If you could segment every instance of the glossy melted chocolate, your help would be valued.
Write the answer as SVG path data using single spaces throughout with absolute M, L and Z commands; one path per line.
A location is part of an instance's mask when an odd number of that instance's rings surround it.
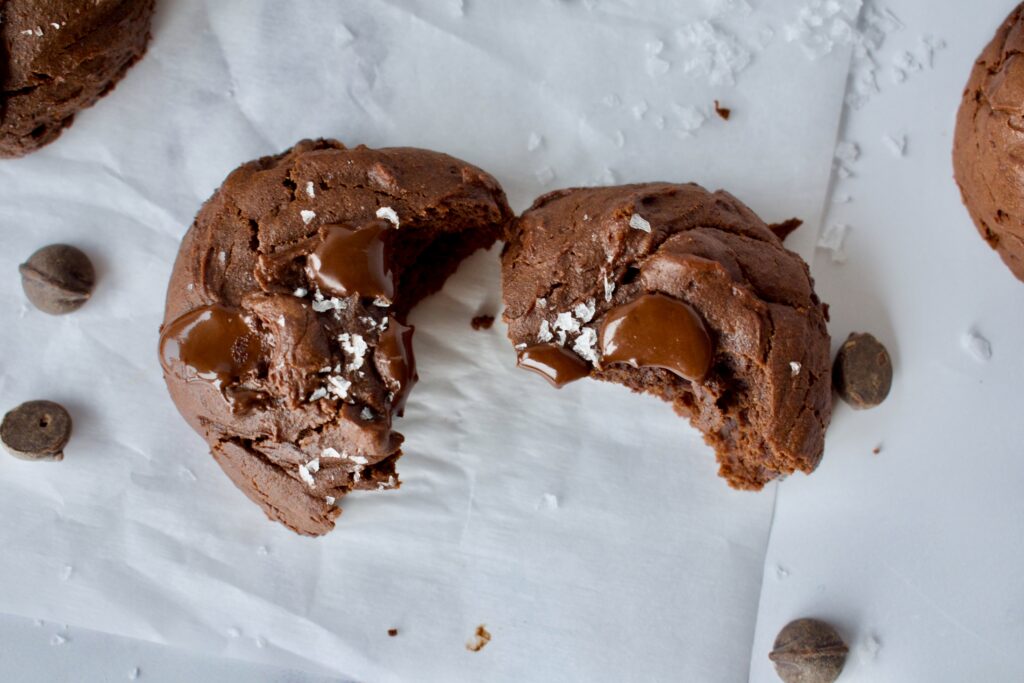
M 404 407 L 410 390 L 418 379 L 412 343 L 414 327 L 404 325 L 389 317 L 387 329 L 381 334 L 374 357 L 376 367 L 382 379 L 394 396 L 392 400 L 392 412 L 400 416 L 404 415 Z
M 198 308 L 176 319 L 165 327 L 160 338 L 160 359 L 165 372 L 172 373 L 180 366 L 186 367 L 186 380 L 203 380 L 215 383 L 224 391 L 244 375 L 256 369 L 264 354 L 260 337 L 239 312 L 224 306 L 212 305 Z
M 381 219 L 369 222 L 357 228 L 341 225 L 326 225 L 321 228 L 322 242 L 307 258 L 307 276 L 324 292 L 336 296 L 347 296 L 355 294 L 365 298 L 383 298 L 389 301 L 393 300 L 395 284 L 389 261 L 383 236 L 387 231 L 392 229 L 391 223 Z
M 613 308 L 606 316 L 599 331 L 599 340 L 603 363 L 624 362 L 636 367 L 654 367 L 666 369 L 686 379 L 695 381 L 703 378 L 711 367 L 713 352 L 711 339 L 700 316 L 686 303 L 662 294 L 646 294 L 629 303 Z
M 517 366 L 534 372 L 541 375 L 557 388 L 589 375 L 589 365 L 578 356 L 565 348 L 554 344 L 538 344 L 519 351 Z

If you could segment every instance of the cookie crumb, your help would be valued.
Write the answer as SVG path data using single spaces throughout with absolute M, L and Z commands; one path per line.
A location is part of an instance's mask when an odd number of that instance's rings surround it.
M 472 318 L 471 323 L 472 329 L 477 330 L 487 330 L 491 328 L 495 321 L 495 316 L 489 315 L 479 315 Z
M 882 450 L 882 446 L 883 445 L 879 444 L 872 449 L 872 453 L 875 455 L 879 455 Z
M 802 225 L 803 221 L 797 218 L 791 218 L 777 223 L 773 223 L 768 225 L 769 230 L 777 236 L 780 240 L 784 241 L 788 236 Z
M 387 633 L 389 637 L 396 637 L 398 634 L 398 629 L 396 628 L 392 628 L 388 629 Z
M 482 624 L 477 627 L 474 635 L 474 639 L 466 644 L 467 649 L 473 652 L 479 652 L 484 648 L 491 639 L 491 635 L 484 625 Z
M 715 99 L 714 102 L 714 110 L 717 115 L 724 120 L 729 120 L 732 111 L 731 108 L 723 107 L 720 104 L 719 100 Z

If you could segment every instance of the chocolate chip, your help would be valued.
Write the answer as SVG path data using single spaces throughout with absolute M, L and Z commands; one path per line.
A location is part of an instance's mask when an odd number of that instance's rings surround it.
M 714 108 L 715 112 L 718 116 L 724 120 L 729 120 L 732 112 L 730 108 L 724 107 L 720 104 L 718 100 L 714 100 Z
M 841 397 L 856 409 L 871 408 L 882 403 L 890 391 L 893 373 L 892 363 L 886 348 L 870 334 L 862 333 L 854 333 L 849 336 L 840 349 L 833 364 L 833 385 Z
M 51 401 L 39 400 L 24 403 L 7 413 L 0 426 L 0 438 L 4 447 L 11 455 L 24 460 L 39 460 L 60 461 L 64 458 L 63 450 L 69 439 L 72 428 L 72 420 L 67 411 L 60 405 Z
M 398 629 L 396 628 L 389 628 L 387 632 L 388 636 L 392 637 L 396 637 L 398 634 Z
M 843 668 L 848 651 L 848 647 L 833 627 L 822 620 L 805 618 L 796 620 L 786 625 L 780 632 L 775 641 L 773 650 L 769 655 L 781 680 L 787 683 L 831 683 L 839 676 Z
M 56 244 L 41 248 L 30 256 L 27 262 L 19 266 L 23 289 L 30 302 L 41 311 L 54 315 L 66 314 L 78 309 L 90 298 L 95 282 L 95 271 L 89 258 L 80 250 L 70 245 Z

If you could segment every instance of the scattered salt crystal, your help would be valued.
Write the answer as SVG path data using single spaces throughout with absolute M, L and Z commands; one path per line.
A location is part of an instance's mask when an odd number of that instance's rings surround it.
M 662 115 L 658 115 L 653 118 L 653 122 L 656 128 L 660 130 L 665 128 L 665 117 Z
M 632 108 L 632 113 L 634 117 L 638 120 L 643 119 L 649 109 L 649 104 L 644 100 L 642 100 L 636 104 Z
M 831 252 L 831 258 L 834 263 L 842 263 L 846 261 L 846 255 L 844 251 L 844 243 L 851 226 L 839 223 L 832 223 L 822 233 L 817 243 L 817 247 Z
M 257 548 L 257 554 L 261 556 L 266 556 L 270 553 L 267 547 L 263 545 L 262 545 Z
M 863 660 L 870 662 L 875 660 L 882 646 L 880 638 L 875 633 L 869 633 L 861 644 L 859 648 Z
M 369 348 L 368 345 L 362 336 L 358 334 L 343 333 L 338 335 L 338 340 L 342 347 L 343 351 L 351 357 L 351 361 L 347 364 L 347 370 L 350 372 L 357 370 L 363 366 L 366 354 Z
M 684 72 L 705 77 L 710 85 L 733 85 L 737 75 L 750 64 L 752 57 L 750 52 L 731 34 L 707 20 L 701 20 L 684 25 L 676 31 L 676 37 L 685 55 L 682 64 Z
M 618 95 L 614 93 L 610 93 L 603 98 L 602 101 L 603 104 L 608 107 L 617 107 L 621 105 L 621 100 Z
M 267 643 L 265 639 L 262 637 L 258 637 L 255 639 L 255 643 L 256 647 L 261 649 L 265 648 Z
M 849 164 L 857 161 L 860 155 L 860 148 L 856 143 L 847 141 L 842 141 L 836 144 L 835 153 L 835 157 L 838 161 Z
M 843 204 L 848 203 L 852 201 L 851 195 L 847 194 L 838 194 L 833 198 L 832 202 L 836 204 Z
M 347 457 L 351 461 L 359 465 L 367 465 L 370 463 L 366 457 L 357 455 L 351 455 Z
M 596 349 L 597 343 L 597 332 L 592 328 L 587 327 L 582 329 L 573 346 L 573 350 L 581 357 L 595 364 L 599 361 Z
M 679 105 L 673 105 L 673 107 L 678 114 L 679 122 L 679 132 L 682 136 L 687 137 L 691 136 L 704 125 L 707 119 L 706 115 L 697 107 L 690 105 L 681 106 Z
M 218 253 L 218 260 L 221 265 L 225 265 L 227 257 L 227 255 L 226 251 L 222 250 Z
M 308 295 L 308 290 L 304 288 L 300 287 L 295 289 L 293 293 L 294 297 L 303 298 Z
M 777 564 L 775 568 L 776 576 L 779 580 L 784 579 L 789 576 L 789 572 L 786 568 L 779 564 Z
M 67 638 L 60 634 L 54 634 L 50 640 L 50 646 L 59 646 L 64 644 L 67 642 Z
M 373 411 L 368 407 L 364 407 L 360 414 L 361 419 L 365 421 L 373 421 L 375 417 Z
M 543 137 L 535 132 L 531 132 L 528 139 L 527 144 L 527 151 L 534 151 L 538 149 L 543 143 Z
M 283 314 L 278 317 L 277 322 L 279 326 L 284 327 L 286 324 L 286 319 L 284 315 Z
M 565 345 L 567 341 L 567 330 L 558 330 L 557 335 L 557 344 L 561 346 Z
M 398 228 L 400 224 L 399 218 L 397 212 L 392 207 L 384 206 L 377 209 L 376 216 L 379 218 L 385 219 L 393 224 L 395 228 Z
M 30 36 L 34 35 L 34 31 L 31 29 L 27 29 L 20 32 L 23 33 L 21 34 Z
M 845 165 L 839 164 L 836 172 L 837 176 L 841 179 L 848 179 L 854 175 L 852 171 Z
M 326 496 L 325 499 L 325 503 L 330 506 L 330 505 L 334 505 L 336 500 L 335 497 L 331 496 Z
M 665 74 L 670 70 L 671 66 L 670 62 L 658 56 L 648 56 L 646 62 L 646 68 L 647 72 L 652 78 L 661 76 Z
M 609 303 L 612 299 L 616 287 L 615 283 L 610 281 L 606 273 L 603 277 L 604 293 L 605 301 Z
M 72 577 L 74 570 L 71 565 L 65 565 L 62 569 L 60 573 L 60 579 L 63 581 L 68 581 Z
M 539 343 L 543 343 L 550 342 L 553 338 L 553 337 L 548 320 L 541 320 L 537 337 Z
M 538 308 L 545 309 L 547 308 L 547 299 L 542 297 L 536 300 L 536 305 Z
M 51 22 L 50 25 L 53 28 L 58 30 L 62 27 L 61 26 L 59 23 L 55 22 Z
M 179 471 L 181 478 L 187 481 L 196 482 L 197 478 L 193 471 L 190 468 L 182 466 Z
M 353 477 L 353 481 L 354 483 L 358 483 L 361 479 L 361 469 L 357 469 L 352 472 Z
M 336 448 L 331 447 L 327 447 L 322 450 L 321 455 L 322 458 L 329 459 L 333 458 L 336 459 L 340 459 L 344 456 L 335 449 Z
M 882 137 L 882 141 L 893 155 L 896 157 L 903 157 L 905 153 L 907 145 L 907 135 L 889 135 L 887 134 Z
M 572 313 L 568 312 L 562 312 L 557 315 L 553 327 L 555 330 L 559 330 L 570 333 L 577 333 L 580 329 L 580 324 L 574 317 Z
M 188 283 L 186 287 L 187 291 L 191 292 L 194 291 L 194 283 Z
M 862 4 L 861 0 L 809 0 L 798 11 L 794 22 L 784 27 L 784 36 L 788 42 L 797 42 L 808 59 L 816 60 L 832 52 L 835 47 L 856 43 L 856 33 L 854 26 L 857 22 Z
M 638 214 L 635 213 L 631 215 L 629 222 L 629 226 L 634 229 L 649 233 L 651 232 L 651 226 L 648 221 Z
M 523 343 L 519 343 L 514 346 L 515 350 L 520 351 L 525 350 L 528 346 L 527 344 Z
M 986 362 L 991 360 L 993 354 L 991 344 L 988 339 L 972 328 L 962 336 L 962 347 L 976 360 L 980 362 Z
M 141 673 L 140 667 L 135 667 L 129 671 L 127 676 L 128 680 L 132 680 L 133 681 L 138 679 Z
M 40 619 L 36 619 L 32 622 L 36 627 L 40 627 L 44 625 L 44 622 Z
M 324 298 L 318 291 L 311 306 L 315 312 L 324 312 L 332 310 L 346 310 L 348 303 L 336 297 Z
M 378 297 L 374 299 L 373 304 L 378 307 L 385 308 L 390 307 L 392 303 L 391 301 L 384 297 Z
M 310 487 L 315 486 L 315 480 L 311 473 L 307 464 L 301 464 L 297 467 L 300 478 Z
M 596 312 L 596 302 L 592 299 L 584 303 L 577 304 L 574 308 L 573 311 L 574 316 L 582 323 L 587 323 L 592 320 Z
M 314 183 L 312 181 L 308 181 L 305 186 L 305 190 L 308 197 L 313 198 L 316 196 Z
M 307 400 L 310 402 L 314 402 L 326 397 L 328 394 L 327 389 L 323 387 L 319 387 L 311 393 Z
M 538 182 L 543 185 L 548 185 L 555 179 L 555 173 L 549 166 L 545 166 L 535 172 L 535 176 Z
M 789 363 L 791 371 L 791 376 L 794 377 L 798 376 L 800 374 L 802 367 L 801 363 L 794 361 L 792 361 Z
M 328 391 L 342 399 L 347 397 L 351 382 L 340 377 L 336 376 L 330 376 L 326 379 L 329 384 Z
M 241 636 L 241 632 L 238 628 L 234 627 L 229 627 L 226 631 L 227 636 L 231 638 L 238 638 Z
M 537 509 L 544 509 L 553 510 L 559 508 L 559 501 L 557 495 L 550 493 L 544 493 L 537 505 Z
M 311 210 L 301 210 L 300 213 L 301 218 L 304 224 L 307 225 L 314 219 L 316 218 L 316 213 Z

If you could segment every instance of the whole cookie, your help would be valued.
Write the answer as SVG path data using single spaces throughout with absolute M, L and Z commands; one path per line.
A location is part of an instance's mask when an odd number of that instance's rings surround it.
M 814 292 L 808 268 L 752 211 L 725 191 L 712 193 L 696 185 L 653 183 L 618 187 L 561 190 L 542 197 L 509 228 L 502 272 L 506 322 L 522 366 L 539 372 L 557 384 L 588 375 L 661 397 L 702 431 L 716 451 L 720 474 L 736 489 L 759 489 L 769 480 L 796 471 L 811 472 L 820 460 L 831 412 L 829 340 L 823 307 Z
M 1024 4 L 1012 11 L 974 64 L 964 92 L 957 119 L 954 141 L 953 156 L 955 176 L 964 202 L 980 234 L 999 255 L 1017 278 L 1024 281 L 1024 53 Z
M 495 242 L 512 215 L 498 182 L 480 170 L 444 154 L 411 148 L 349 149 L 333 140 L 303 141 L 283 154 L 250 162 L 233 172 L 203 207 L 183 240 L 169 286 L 159 348 L 165 379 L 179 411 L 205 440 L 224 471 L 269 517 L 302 534 L 319 535 L 330 531 L 339 512 L 336 502 L 349 491 L 398 488 L 395 466 L 404 437 L 392 430 L 392 417 L 400 414 L 416 376 L 411 329 L 405 325 L 406 313 L 422 298 L 439 289 L 466 256 Z
M 53 141 L 71 124 L 76 113 L 90 106 L 112 89 L 132 64 L 144 54 L 149 38 L 155 0 L 7 0 L 2 4 L 0 30 L 6 51 L 0 70 L 3 78 L 2 105 L 0 112 L 0 157 L 21 157 Z

